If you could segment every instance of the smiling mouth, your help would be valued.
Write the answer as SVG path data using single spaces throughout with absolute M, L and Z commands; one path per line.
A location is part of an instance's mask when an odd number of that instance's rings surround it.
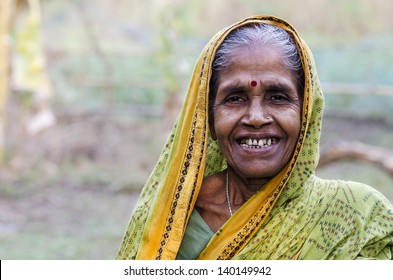
M 238 142 L 242 147 L 255 149 L 259 149 L 268 147 L 277 143 L 279 139 L 275 138 L 267 138 L 259 139 L 247 138 L 243 138 L 238 141 Z

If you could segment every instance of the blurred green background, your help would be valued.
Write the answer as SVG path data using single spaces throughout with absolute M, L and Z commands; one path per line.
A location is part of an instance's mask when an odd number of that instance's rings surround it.
M 267 0 L 263 1 L 239 0 L 171 0 L 92 0 L 42 0 L 41 34 L 47 73 L 52 86 L 52 92 L 46 103 L 55 120 L 51 125 L 33 134 L 26 129 L 26 125 L 37 112 L 37 93 L 13 83 L 7 106 L 6 159 L 0 169 L 0 259 L 113 259 L 119 246 L 138 193 L 154 165 L 181 106 L 195 62 L 204 45 L 217 31 L 234 22 L 254 14 L 273 14 L 292 23 L 313 51 L 326 100 L 326 106 L 321 145 L 322 154 L 342 141 L 358 141 L 393 152 L 393 31 L 393 2 L 384 0 Z M 380 190 L 389 200 L 393 201 L 393 178 L 378 165 L 349 159 L 344 159 L 319 168 L 316 173 L 323 178 L 338 178 L 363 182 Z M 30 10 L 26 6 L 20 13 L 19 18 L 27 17 Z M 18 63 L 11 67 L 11 73 L 18 73 Z

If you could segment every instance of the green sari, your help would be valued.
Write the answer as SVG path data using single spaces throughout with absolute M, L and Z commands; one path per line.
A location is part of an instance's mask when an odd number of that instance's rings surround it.
M 180 249 L 183 256 L 196 255 L 198 259 L 393 259 L 393 208 L 389 201 L 374 189 L 359 183 L 320 179 L 314 175 L 319 158 L 319 144 L 324 102 L 312 55 L 307 46 L 292 26 L 283 20 L 269 16 L 255 16 L 234 24 L 216 34 L 206 46 L 197 62 L 183 109 L 157 164 L 143 189 L 131 217 L 130 222 L 117 256 L 118 259 L 176 259 Z M 197 252 L 187 252 L 187 247 L 193 247 L 183 243 L 189 233 L 187 228 L 203 178 L 226 168 L 226 162 L 221 154 L 217 144 L 209 135 L 208 120 L 208 100 L 212 61 L 218 47 L 230 32 L 241 26 L 257 22 L 263 22 L 281 27 L 294 37 L 302 61 L 305 77 L 304 98 L 302 110 L 300 135 L 292 159 L 285 168 L 252 197 L 210 238 L 201 242 Z

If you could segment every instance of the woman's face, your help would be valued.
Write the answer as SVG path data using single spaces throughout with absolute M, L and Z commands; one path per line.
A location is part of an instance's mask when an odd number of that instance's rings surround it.
M 211 131 L 213 138 L 217 140 L 229 166 L 241 177 L 249 179 L 261 179 L 268 180 L 276 175 L 284 168 L 291 158 L 296 145 L 300 130 L 302 101 L 300 97 L 294 75 L 286 67 L 282 61 L 280 52 L 273 47 L 264 45 L 253 48 L 241 48 L 235 52 L 230 67 L 219 73 L 217 93 L 213 108 L 214 116 L 214 125 Z

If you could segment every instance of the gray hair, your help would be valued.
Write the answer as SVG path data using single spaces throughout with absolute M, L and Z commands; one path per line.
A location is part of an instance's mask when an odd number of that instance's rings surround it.
M 212 66 L 212 76 L 210 82 L 209 104 L 210 118 L 212 121 L 213 113 L 213 105 L 216 96 L 218 85 L 218 80 L 219 74 L 230 66 L 236 50 L 246 47 L 246 46 L 251 47 L 259 45 L 269 45 L 278 49 L 282 52 L 282 56 L 283 62 L 287 69 L 293 72 L 297 83 L 300 97 L 303 97 L 304 81 L 304 73 L 300 56 L 295 42 L 291 35 L 283 29 L 273 25 L 261 23 L 255 23 L 257 24 L 245 25 L 231 32 L 218 48 Z

